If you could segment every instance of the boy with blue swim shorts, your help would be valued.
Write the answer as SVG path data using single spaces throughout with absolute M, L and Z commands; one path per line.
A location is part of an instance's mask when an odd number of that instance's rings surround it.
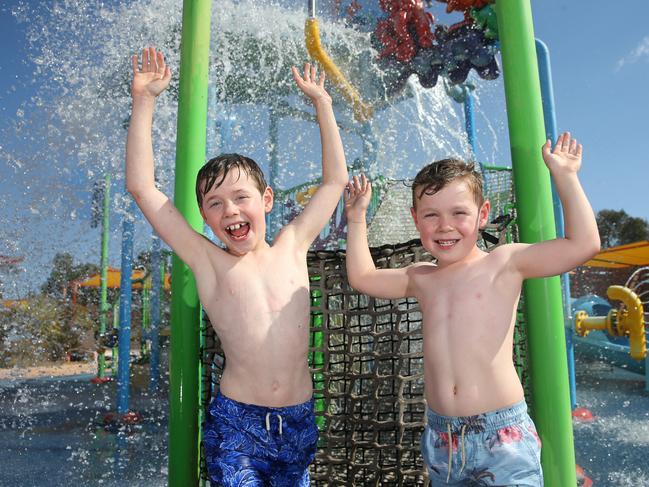
M 314 104 L 322 141 L 322 181 L 301 214 L 284 227 L 271 245 L 265 241 L 265 216 L 273 206 L 273 191 L 266 183 L 262 171 L 252 159 L 236 154 L 225 154 L 208 161 L 197 175 L 196 192 L 201 216 L 226 248 L 220 248 L 192 229 L 170 200 L 155 187 L 151 128 L 155 99 L 169 84 L 171 73 L 161 53 L 150 47 L 143 50 L 141 59 L 133 55 L 132 110 L 127 142 L 126 167 L 127 188 L 157 233 L 193 271 L 201 303 L 220 339 L 226 358 L 219 392 L 210 405 L 204 429 L 204 446 L 211 486 L 309 486 L 308 468 L 314 457 L 318 435 L 314 418 L 311 375 L 308 366 L 310 295 L 306 257 L 309 247 L 326 224 L 337 205 L 348 178 L 344 153 L 333 112 L 331 99 L 324 87 L 325 76 L 307 63 L 302 76 L 294 67 L 292 73 L 297 86 Z
M 346 260 L 349 283 L 359 291 L 378 298 L 395 299 L 413 296 L 418 299 L 422 315 L 425 392 L 428 407 L 426 427 L 421 440 L 422 452 L 432 485 L 455 485 L 542 486 L 543 480 L 540 459 L 541 442 L 527 411 L 522 387 L 513 363 L 513 334 L 518 301 L 523 279 L 551 276 L 566 272 L 589 259 L 599 251 L 600 242 L 595 217 L 576 175 L 581 165 L 582 147 L 567 133 L 563 133 L 553 148 L 549 140 L 542 148 L 542 156 L 553 178 L 564 209 L 565 237 L 533 244 L 518 243 L 502 245 L 487 253 L 477 246 L 479 231 L 488 221 L 490 203 L 483 198 L 481 177 L 473 165 L 454 159 L 446 159 L 427 165 L 417 175 L 412 186 L 413 202 L 411 213 L 423 245 L 436 259 L 436 263 L 416 263 L 404 268 L 376 270 L 368 249 L 365 217 L 371 194 L 371 186 L 364 176 L 352 178 L 345 195 L 348 235 Z

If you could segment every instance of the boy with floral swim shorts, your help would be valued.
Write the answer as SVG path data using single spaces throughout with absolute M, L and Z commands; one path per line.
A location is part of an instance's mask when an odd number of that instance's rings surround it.
M 348 178 L 345 158 L 329 95 L 324 88 L 324 74 L 318 78 L 315 67 L 306 64 L 303 77 L 292 67 L 293 76 L 298 87 L 314 104 L 321 135 L 323 176 L 321 183 L 300 215 L 283 228 L 272 244 L 267 243 L 265 217 L 273 206 L 273 191 L 266 183 L 262 172 L 253 160 L 237 154 L 225 154 L 208 161 L 197 175 L 196 191 L 199 208 L 205 222 L 224 245 L 223 250 L 192 229 L 170 200 L 155 187 L 151 127 L 156 97 L 169 85 L 171 74 L 161 53 L 149 47 L 143 50 L 141 60 L 133 56 L 132 109 L 126 151 L 126 172 L 127 188 L 156 232 L 193 271 L 201 303 L 221 341 L 227 361 L 218 393 L 210 405 L 204 429 L 204 446 L 211 485 L 224 486 L 275 486 L 292 487 L 309 485 L 308 467 L 314 458 L 318 435 L 314 415 L 311 377 L 308 366 L 310 295 L 306 257 L 309 247 L 325 225 L 339 202 Z
M 565 237 L 533 244 L 518 243 L 502 245 L 487 253 L 476 245 L 480 229 L 488 222 L 490 203 L 483 198 L 481 176 L 472 165 L 451 158 L 427 165 L 417 175 L 412 186 L 413 202 L 411 213 L 425 249 L 436 258 L 436 264 L 418 263 L 399 269 L 376 269 L 368 249 L 365 217 L 371 194 L 371 185 L 363 176 L 350 182 L 345 197 L 348 231 L 346 262 L 349 282 L 355 289 L 374 297 L 393 299 L 415 296 L 418 300 L 423 318 L 424 379 L 428 421 L 421 440 L 422 453 L 433 485 L 543 486 L 543 476 L 540 464 L 540 441 L 528 413 L 521 384 L 513 364 L 513 335 L 517 306 L 523 279 L 551 276 L 566 272 L 587 260 L 599 251 L 600 241 L 595 218 L 577 176 L 581 163 L 582 147 L 565 132 L 559 138 L 553 150 L 549 140 L 542 148 L 543 158 L 553 178 L 564 208 Z

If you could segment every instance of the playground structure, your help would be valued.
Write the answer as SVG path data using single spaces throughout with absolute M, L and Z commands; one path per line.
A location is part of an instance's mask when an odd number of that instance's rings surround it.
M 541 94 L 529 2 L 499 0 L 495 5 L 508 111 L 518 231 L 521 241 L 532 242 L 553 238 L 556 233 L 552 210 L 550 183 L 538 150 L 546 138 Z M 558 277 L 526 282 L 524 291 L 530 398 L 530 405 L 544 443 L 543 462 L 547 485 L 572 485 L 576 479 L 569 396 L 559 384 L 565 383 L 567 372 L 562 327 L 564 312 L 561 303 L 560 283 Z M 174 365 L 171 370 L 170 448 L 169 485 L 196 485 L 198 481 L 198 442 L 200 419 L 196 392 L 201 389 L 196 372 L 200 352 L 199 331 L 201 319 L 195 284 L 187 267 L 175 257 L 172 272 L 172 315 L 171 352 Z M 197 231 L 201 231 L 203 224 L 192 197 L 193 177 L 205 158 L 207 107 L 207 76 L 209 69 L 209 37 L 210 1 L 185 2 L 182 32 L 176 163 L 175 198 L 177 207 Z M 331 351 L 325 347 L 313 350 L 314 367 L 319 374 L 318 353 L 324 358 L 323 372 L 330 366 Z M 333 325 L 328 308 L 323 315 L 323 329 Z M 361 421 L 364 411 L 355 410 L 347 421 Z M 323 431 L 323 443 L 329 444 L 328 431 Z M 398 452 L 410 440 L 405 438 L 397 447 Z M 325 280 L 326 274 L 319 274 L 320 278 L 319 282 Z M 324 465 L 315 464 L 316 471 Z M 271 167 L 271 186 L 274 181 Z
M 512 237 L 530 242 L 551 238 L 556 234 L 551 208 L 550 185 L 538 149 L 546 139 L 529 1 L 498 0 L 491 21 L 496 17 L 507 100 L 517 205 L 509 214 L 517 220 Z M 543 461 L 548 485 L 570 485 L 574 478 L 574 458 L 568 400 L 559 386 L 566 376 L 563 344 L 558 338 L 562 314 L 558 278 L 525 284 L 526 331 L 529 347 L 530 405 L 545 445 Z M 173 358 L 170 399 L 170 454 L 169 481 L 171 485 L 194 485 L 198 483 L 199 392 L 203 385 L 199 381 L 199 369 L 201 312 L 193 280 L 187 268 L 175 258 L 173 272 L 171 351 Z M 185 1 L 182 30 L 175 184 L 175 204 L 195 229 L 201 231 L 204 224 L 197 211 L 193 193 L 194 177 L 197 169 L 205 160 L 207 101 L 210 97 L 207 82 L 209 66 L 219 59 L 209 58 L 211 1 Z M 343 310 L 347 304 L 344 297 L 329 298 L 328 269 L 313 272 L 322 281 L 314 280 L 314 294 L 321 285 L 322 296 L 313 296 L 314 306 L 325 306 L 319 319 L 314 318 L 313 364 L 317 374 L 325 372 L 330 365 L 332 343 L 322 348 L 317 343 L 318 321 L 322 322 L 322 337 L 339 324 L 328 316 L 341 299 Z M 360 160 L 359 168 L 371 168 L 371 156 L 383 149 L 373 143 L 373 125 L 393 99 L 376 104 L 376 97 L 366 96 L 365 87 L 361 82 L 357 88 L 362 100 L 374 109 L 373 121 L 353 124 L 341 116 L 342 127 L 361 135 L 367 160 Z M 399 62 L 396 49 L 393 56 L 386 51 L 381 65 L 388 92 L 398 100 L 409 96 L 411 72 L 397 70 Z M 395 15 L 382 33 L 389 33 L 399 49 L 405 43 L 403 26 Z M 298 113 L 290 106 L 273 103 L 274 113 L 298 120 L 309 120 L 309 112 Z M 272 143 L 268 148 L 271 161 L 283 159 L 275 149 L 282 141 L 273 139 L 274 122 L 270 120 L 266 128 Z M 475 138 L 470 129 L 475 128 L 470 118 L 471 96 L 464 99 L 468 139 Z M 425 34 L 427 19 L 406 12 L 405 19 L 413 19 L 415 27 Z M 132 211 L 124 211 L 124 234 L 132 236 Z M 351 410 L 346 422 L 362 421 L 364 411 Z M 272 92 L 277 65 L 272 65 L 273 69 L 264 73 Z M 131 270 L 129 264 L 121 266 L 123 280 L 129 281 Z M 308 197 L 309 191 L 307 187 L 296 190 L 296 200 Z M 263 92 L 250 103 L 266 103 L 268 92 Z M 417 39 L 418 49 L 412 59 L 430 47 Z M 214 98 L 220 103 L 236 103 L 217 92 Z M 449 8 L 464 7 L 468 2 L 448 1 Z M 444 80 L 449 79 L 449 65 L 439 70 Z M 247 80 L 236 68 L 233 78 Z M 398 449 L 411 442 L 411 436 L 399 443 Z M 123 254 L 127 258 L 132 249 L 126 243 Z M 338 53 L 330 50 L 330 59 L 338 61 Z M 275 187 L 274 166 L 271 170 L 270 183 Z M 401 258 L 394 257 L 390 265 L 399 265 Z M 396 303 L 390 303 L 386 309 L 398 310 Z M 119 308 L 120 320 L 129 313 Z M 351 297 L 351 310 L 357 298 L 362 302 L 362 297 Z M 259 37 L 252 36 L 251 44 L 259 44 Z M 120 285 L 122 290 L 131 290 L 129 283 Z M 356 325 L 360 330 L 365 324 L 359 320 Z M 246 59 L 252 64 L 257 60 L 254 56 Z M 349 385 L 341 388 L 347 394 Z M 314 304 L 318 297 L 323 304 Z M 502 221 L 493 224 L 500 228 Z
M 576 348 L 587 355 L 645 376 L 645 389 L 649 391 L 649 376 L 647 372 L 647 324 L 649 304 L 649 242 L 637 242 L 604 250 L 585 265 L 592 269 L 635 269 L 628 277 L 623 285 L 610 285 L 605 292 L 609 300 L 595 294 L 587 294 L 572 301 L 571 305 L 574 318 L 574 329 L 576 334 L 573 338 Z
M 579 311 L 575 316 L 575 326 L 578 336 L 586 336 L 593 330 L 605 330 L 611 337 L 629 337 L 630 356 L 636 360 L 642 360 L 647 356 L 645 333 L 645 328 L 643 304 L 638 296 L 628 287 L 613 285 L 608 288 L 607 294 L 609 299 L 622 302 L 619 308 L 613 308 L 604 316 L 590 316 L 584 311 Z

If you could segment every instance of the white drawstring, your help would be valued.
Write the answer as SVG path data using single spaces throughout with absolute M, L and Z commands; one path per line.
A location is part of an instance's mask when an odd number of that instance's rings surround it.
M 448 442 L 449 453 L 448 464 L 448 468 L 447 483 L 449 482 L 451 473 L 452 465 L 453 448 L 452 439 L 452 435 L 451 424 L 447 422 Z M 461 456 L 462 462 L 460 470 L 458 475 L 461 475 L 465 466 L 465 453 L 464 436 L 467 424 L 463 424 L 461 430 L 461 436 L 460 440 L 461 446 Z
M 451 424 L 447 423 L 448 445 L 449 452 L 448 463 L 448 473 L 446 482 L 448 483 L 450 479 L 452 464 L 452 454 L 453 450 L 452 439 L 452 435 Z
M 282 416 L 278 413 L 276 413 L 276 415 L 279 421 L 279 435 L 282 436 L 283 434 L 283 420 Z M 272 413 L 268 412 L 266 415 L 265 424 L 266 422 L 266 429 L 269 433 L 270 431 L 270 417 Z
M 467 425 L 463 424 L 461 431 L 461 439 L 460 441 L 462 446 L 461 455 L 462 461 L 461 468 L 459 474 L 460 476 L 465 466 L 465 451 L 464 438 L 465 430 Z

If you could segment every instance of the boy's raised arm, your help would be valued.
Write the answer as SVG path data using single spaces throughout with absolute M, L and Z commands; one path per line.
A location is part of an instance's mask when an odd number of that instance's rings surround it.
M 413 266 L 396 269 L 376 269 L 369 250 L 367 235 L 366 214 L 371 196 L 371 185 L 363 174 L 360 179 L 356 176 L 348 183 L 345 195 L 345 209 L 348 228 L 346 258 L 346 265 L 349 284 L 355 289 L 370 296 L 388 299 L 396 299 L 414 295 L 411 287 L 409 274 Z
M 285 232 L 294 232 L 296 244 L 302 249 L 306 251 L 329 220 L 339 201 L 348 179 L 347 167 L 342 143 L 333 110 L 331 98 L 324 88 L 325 75 L 323 71 L 318 79 L 316 67 L 307 63 L 304 68 L 304 77 L 300 76 L 298 70 L 293 66 L 292 71 L 294 79 L 301 91 L 310 98 L 315 107 L 320 131 L 322 150 L 322 182 L 301 214 L 285 227 Z
M 587 261 L 600 250 L 600 239 L 595 216 L 578 178 L 577 173 L 581 165 L 582 155 L 582 146 L 566 132 L 559 137 L 553 149 L 549 139 L 542 149 L 543 158 L 551 174 L 563 206 L 565 237 L 533 244 L 517 244 L 513 247 L 512 262 L 524 278 L 546 277 L 564 273 Z
M 133 79 L 131 91 L 133 102 L 126 147 L 126 185 L 142 212 L 158 234 L 176 253 L 184 261 L 194 270 L 201 253 L 199 249 L 203 238 L 192 229 L 168 197 L 156 188 L 154 177 L 154 162 L 151 131 L 156 97 L 168 87 L 171 77 L 170 68 L 165 64 L 163 54 L 152 48 L 143 49 L 140 69 L 137 55 L 132 56 Z

